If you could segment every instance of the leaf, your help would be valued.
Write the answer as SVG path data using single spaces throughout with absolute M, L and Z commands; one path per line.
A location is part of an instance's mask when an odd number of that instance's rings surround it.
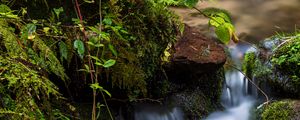
M 103 89 L 101 90 L 104 91 L 110 98 L 111 96 L 111 95 L 107 90 Z
M 8 13 L 13 11 L 7 6 L 7 5 L 1 4 L 0 7 L 0 13 Z
M 223 18 L 219 17 L 213 17 L 209 20 L 209 24 L 215 27 L 218 27 L 226 22 L 225 21 Z
M 74 48 L 77 49 L 77 52 L 81 59 L 83 59 L 84 54 L 85 50 L 84 43 L 80 40 L 75 40 L 74 44 Z
M 50 28 L 48 27 L 44 27 L 43 30 L 44 33 L 47 34 L 49 33 Z
M 67 60 L 68 52 L 67 45 L 62 41 L 60 42 L 59 43 L 59 47 L 61 58 L 65 58 L 63 59 Z M 62 60 L 61 59 L 61 61 L 62 61 Z
M 104 24 L 108 25 L 112 25 L 112 19 L 110 18 L 104 18 L 103 21 Z
M 226 15 L 228 14 L 222 13 L 217 13 L 217 17 L 218 16 L 222 18 L 227 22 L 230 23 L 232 23 L 230 16 Z
M 108 59 L 110 60 L 104 62 L 103 66 L 104 68 L 108 68 L 114 65 L 116 61 L 112 59 Z
M 100 87 L 99 83 L 94 83 L 89 86 L 94 90 L 100 90 L 102 93 L 102 91 L 106 93 L 107 95 L 111 97 L 111 94 L 101 86 Z
M 101 62 L 101 60 L 95 56 L 90 56 L 90 57 L 98 62 Z
M 94 63 L 99 66 L 103 66 L 103 64 L 99 62 Z
M 89 3 L 94 3 L 96 1 L 92 0 L 84 0 L 84 2 Z
M 100 37 L 101 37 L 105 40 L 109 42 L 110 41 L 110 37 L 109 33 L 103 32 L 101 32 Z
M 198 2 L 200 0 L 179 0 L 178 5 L 181 5 L 186 6 L 190 8 L 194 7 Z
M 59 19 L 59 17 L 60 13 L 64 11 L 62 7 L 58 8 L 55 8 L 53 9 L 55 14 L 58 19 Z
M 207 8 L 201 10 L 206 16 L 213 17 L 219 17 L 223 18 L 226 22 L 232 23 L 232 21 L 230 15 L 230 14 L 227 10 L 223 9 L 222 9 L 211 7 Z
M 229 43 L 230 39 L 230 33 L 228 27 L 224 26 L 225 25 L 220 25 L 220 26 L 216 28 L 215 32 L 217 36 L 221 41 L 222 43 L 227 44 Z
M 117 57 L 117 52 L 112 44 L 109 44 L 108 46 L 111 51 L 115 57 L 116 55 Z

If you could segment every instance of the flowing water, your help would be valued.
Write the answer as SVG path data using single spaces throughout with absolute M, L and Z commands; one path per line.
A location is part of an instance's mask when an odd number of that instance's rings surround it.
M 154 105 L 149 104 L 147 105 L 139 105 L 135 106 L 135 110 L 134 115 L 135 120 L 184 120 L 184 116 L 183 113 L 179 107 L 170 106 L 166 106 Z
M 296 26 L 300 26 L 300 0 L 219 0 L 216 2 L 200 2 L 197 6 L 198 8 L 213 7 L 222 8 L 227 10 L 231 13 L 236 29 L 237 33 L 242 40 L 247 42 L 256 43 L 263 39 L 273 35 L 277 32 L 293 32 Z M 251 115 L 250 109 L 253 107 L 257 97 L 257 92 L 250 82 L 244 78 L 243 74 L 238 71 L 240 70 L 232 69 L 225 72 L 226 81 L 223 86 L 222 100 L 222 104 L 225 108 L 225 111 L 218 111 L 211 114 L 205 120 L 248 120 Z M 182 111 L 178 107 L 164 108 L 160 106 L 148 106 L 135 112 L 134 116 L 136 120 L 182 120 L 184 119 Z M 194 27 L 198 27 L 202 32 L 208 36 L 212 36 L 212 32 L 208 30 L 207 19 L 202 16 L 197 14 L 198 12 L 192 9 L 176 8 L 172 8 L 176 13 L 182 17 L 184 23 Z M 232 60 L 234 61 L 234 65 L 239 69 L 241 69 L 241 59 L 246 51 L 253 50 L 254 49 L 244 44 L 235 45 L 229 46 Z
M 236 68 L 229 70 L 227 70 L 225 74 L 226 80 L 223 86 L 222 99 L 222 104 L 225 108 L 225 111 L 221 111 L 215 112 L 209 115 L 206 119 L 207 120 L 248 120 L 251 114 L 250 111 L 255 101 L 255 97 L 257 96 L 257 92 L 250 83 L 241 72 L 236 69 L 241 69 L 241 59 L 246 51 L 255 51 L 255 49 L 246 45 L 240 44 L 237 45 L 229 46 L 232 60 Z

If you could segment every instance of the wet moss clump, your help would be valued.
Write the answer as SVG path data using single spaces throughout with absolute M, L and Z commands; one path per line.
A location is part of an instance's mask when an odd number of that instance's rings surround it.
M 280 101 L 274 102 L 264 107 L 263 110 L 262 114 L 260 115 L 262 120 L 290 120 L 291 118 L 294 114 L 293 108 L 292 107 L 292 103 L 294 103 L 288 100 L 284 100 L 286 101 Z
M 280 75 L 284 77 L 287 80 L 283 80 L 288 84 L 287 87 L 284 88 L 289 91 L 298 96 L 300 96 L 299 91 L 300 93 L 300 53 L 300 34 L 298 33 L 293 36 L 286 37 L 286 40 L 278 46 L 273 51 L 274 53 L 271 59 L 271 62 L 274 66 L 275 70 L 280 71 Z

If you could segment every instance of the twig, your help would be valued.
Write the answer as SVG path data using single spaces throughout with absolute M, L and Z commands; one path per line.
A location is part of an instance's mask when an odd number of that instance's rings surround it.
M 250 80 L 250 83 L 254 85 L 265 97 L 266 99 L 266 103 L 269 103 L 269 99 L 266 93 L 258 86 L 251 80 L 253 79 L 251 79 L 239 69 L 235 66 L 234 65 L 226 64 L 229 66 L 237 70 L 245 76 L 243 77 L 246 77 L 249 82 Z

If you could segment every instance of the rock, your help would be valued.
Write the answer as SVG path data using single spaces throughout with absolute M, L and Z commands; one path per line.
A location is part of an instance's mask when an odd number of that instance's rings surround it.
M 268 93 L 268 95 L 277 98 L 300 98 L 300 64 L 299 66 L 300 59 L 299 55 L 300 49 L 300 35 L 293 35 L 291 36 L 275 36 L 266 39 L 266 40 L 259 44 L 260 48 L 258 52 L 256 53 L 247 53 L 245 56 L 245 60 L 243 66 L 243 71 L 248 75 L 246 76 L 252 77 L 256 80 L 258 84 L 264 91 Z M 252 54 L 253 58 L 251 61 L 247 61 L 247 57 L 251 56 Z
M 226 61 L 226 55 L 224 50 L 221 44 L 214 40 L 204 37 L 197 29 L 190 27 L 186 25 L 185 30 L 183 34 L 175 45 L 174 48 L 174 52 L 171 56 L 170 64 L 166 65 L 165 68 L 168 77 L 169 85 L 169 92 L 172 93 L 172 97 L 176 102 L 183 110 L 187 119 L 199 119 L 203 118 L 211 112 L 217 109 L 221 108 L 220 99 L 222 88 L 222 84 L 225 79 L 223 66 Z
M 181 71 L 185 71 L 201 73 L 219 69 L 226 61 L 226 55 L 224 50 L 222 46 L 214 40 L 204 37 L 197 29 L 190 27 L 187 25 L 185 25 L 185 29 L 183 34 L 175 45 L 175 52 L 172 56 L 171 58 L 171 62 L 173 65 L 174 69 L 180 70 Z

